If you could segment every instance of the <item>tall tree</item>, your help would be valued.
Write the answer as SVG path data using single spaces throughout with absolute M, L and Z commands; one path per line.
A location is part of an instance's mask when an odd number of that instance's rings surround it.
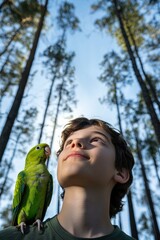
M 140 226 L 143 225 L 141 228 L 144 233 L 150 232 L 155 240 L 159 239 L 158 216 L 158 211 L 156 214 L 156 203 L 155 205 L 156 199 L 156 194 L 153 195 L 152 189 L 150 187 L 154 176 L 154 181 L 157 182 L 155 178 L 156 167 L 154 170 L 153 160 L 152 162 L 151 154 L 154 153 L 154 157 L 158 151 L 157 144 L 156 140 L 154 148 L 150 142 L 155 141 L 154 136 L 148 142 L 148 137 L 152 135 L 153 129 L 151 124 L 150 119 L 145 116 L 147 111 L 145 108 L 145 106 L 143 98 L 140 93 L 136 101 L 128 101 L 125 107 L 124 116 L 126 120 L 128 141 L 132 147 L 132 151 L 135 153 L 136 163 L 137 172 L 139 172 L 137 181 L 141 181 L 141 177 L 144 184 L 141 194 L 142 205 L 148 205 L 145 207 L 149 210 L 149 214 L 143 212 L 139 220 Z M 147 215 L 152 216 L 153 223 L 151 223 L 150 216 L 147 220 Z M 149 154 L 148 151 L 152 151 Z M 139 171 L 140 168 L 140 173 Z
M 156 128 L 156 126 L 160 126 L 160 124 L 154 108 L 153 101 L 151 97 L 149 97 L 150 95 L 150 91 L 153 95 L 154 99 L 160 109 L 160 103 L 158 99 L 157 95 L 151 80 L 146 73 L 144 69 L 144 67 L 138 51 L 138 48 L 136 43 L 135 38 L 128 23 L 128 22 L 123 13 L 123 9 L 121 5 L 122 4 L 118 4 L 117 0 L 114 0 L 114 3 L 116 15 L 119 21 L 121 32 L 127 49 L 131 60 L 134 71 L 134 72 L 141 87 L 143 96 L 145 101 L 146 105 L 149 104 L 148 109 L 149 112 L 152 120 L 153 126 L 158 130 L 160 128 Z M 134 55 L 135 54 L 136 55 L 138 60 L 139 60 L 139 64 L 141 68 L 141 70 L 145 78 L 144 80 L 143 77 L 138 67 L 138 64 Z M 145 81 L 147 82 L 150 88 L 149 90 L 145 82 Z M 134 47 L 134 52 L 132 49 L 132 44 Z
M 146 174 L 145 167 L 143 161 L 142 150 L 141 152 L 142 147 L 140 143 L 140 140 L 138 134 L 139 136 L 138 129 L 138 128 L 135 129 L 134 130 L 133 128 L 136 142 L 136 150 L 139 161 L 140 161 L 141 169 L 144 181 L 145 189 L 148 201 L 148 202 L 150 209 L 152 217 L 154 231 L 155 239 L 156 240 L 160 239 L 160 233 L 159 229 L 156 215 L 153 202 L 151 193 Z
M 31 47 L 35 30 L 37 25 L 37 20 L 40 14 L 40 6 L 37 0 L 31 1 L 21 1 L 17 3 L 14 1 L 8 1 L 8 4 L 6 4 L 1 13 L 0 28 L 0 40 L 1 48 L 0 55 L 1 59 L 0 66 L 1 81 L 0 84 L 1 94 L 1 98 L 9 91 L 13 91 L 13 87 L 18 85 L 22 72 L 22 70 L 25 64 L 26 58 Z
M 129 65 L 127 65 L 126 60 L 120 58 L 115 52 L 107 53 L 104 57 L 104 59 L 101 64 L 104 70 L 100 77 L 99 78 L 104 84 L 108 86 L 108 98 L 109 102 L 113 105 L 115 105 L 117 112 L 117 116 L 118 126 L 122 135 L 124 135 L 123 127 L 122 126 L 121 113 L 120 108 L 124 101 L 124 96 L 122 91 L 123 87 L 131 82 L 131 78 L 128 73 L 129 71 Z M 134 238 L 138 239 L 138 232 L 136 223 L 134 210 L 131 190 L 130 190 L 127 195 L 129 215 L 130 223 L 131 233 Z M 104 103 L 104 98 L 103 101 Z
M 41 15 L 35 35 L 33 43 L 27 62 L 23 72 L 22 75 L 16 95 L 13 103 L 2 131 L 0 138 L 0 163 L 2 160 L 2 158 L 9 139 L 14 122 L 18 114 L 18 113 L 23 96 L 25 88 L 27 84 L 28 79 L 31 69 L 34 58 L 38 44 L 40 35 L 43 25 L 45 17 L 46 11 L 47 13 L 48 0 L 46 0 L 44 6 L 42 6 L 41 10 Z
M 48 70 L 47 73 L 49 72 L 51 76 L 51 84 L 48 95 L 47 100 L 47 102 L 44 113 L 42 123 L 39 137 L 38 142 L 42 141 L 41 140 L 44 127 L 50 102 L 52 95 L 52 93 L 55 82 L 62 78 L 62 80 L 67 77 L 69 71 L 65 71 L 65 66 L 66 64 L 70 65 L 74 55 L 74 53 L 67 53 L 65 49 L 67 48 L 67 31 L 72 30 L 70 31 L 75 32 L 78 28 L 79 30 L 79 21 L 74 12 L 74 5 L 66 1 L 64 1 L 60 6 L 58 10 L 58 13 L 56 18 L 57 22 L 57 24 L 61 32 L 61 34 L 59 38 L 55 44 L 50 46 L 44 51 L 44 55 L 47 60 L 43 63 L 47 66 Z M 58 94 L 58 103 L 55 116 L 52 137 L 51 145 L 52 145 L 58 117 L 60 104 L 61 103 L 62 95 L 62 86 L 60 92 L 57 88 Z M 75 101 L 72 98 L 71 104 Z M 66 95 L 65 91 L 63 95 Z M 68 98 L 67 101 L 69 100 Z
M 58 120 L 58 117 L 61 109 L 64 112 L 72 112 L 72 105 L 75 105 L 76 103 L 75 96 L 75 92 L 74 73 L 74 67 L 71 66 L 74 57 L 74 53 L 70 53 L 69 55 L 68 53 L 68 57 L 64 67 L 63 72 L 61 75 L 61 82 L 57 84 L 56 88 L 57 96 L 58 101 L 57 101 L 55 117 L 54 118 L 54 122 L 51 141 L 51 145 L 52 147 L 55 131 Z
M 42 122 L 39 136 L 38 141 L 40 144 L 42 136 L 47 116 L 48 108 L 49 108 L 54 86 L 56 80 L 59 76 L 61 67 L 62 67 L 65 56 L 65 51 L 63 47 L 60 43 L 62 42 L 58 40 L 55 44 L 50 46 L 45 50 L 43 54 L 46 59 L 48 60 L 44 61 L 44 65 L 47 66 L 48 72 L 51 76 L 51 83 L 48 94 L 44 113 Z
M 102 18 L 102 20 L 97 23 L 102 27 L 100 28 L 104 28 L 108 27 L 111 32 L 112 30 L 112 34 L 116 34 L 115 27 L 117 31 L 118 26 L 114 27 L 117 22 L 114 20 L 118 20 L 119 25 L 121 32 L 125 45 L 126 48 L 131 61 L 132 67 L 136 78 L 141 88 L 144 100 L 154 128 L 157 139 L 160 144 L 160 123 L 154 104 L 154 102 L 151 96 L 151 92 L 147 85 L 146 80 L 142 74 L 141 75 L 141 71 L 142 69 L 142 73 L 144 69 L 145 68 L 139 69 L 139 63 L 141 66 L 142 61 L 141 60 L 138 64 L 136 57 L 135 58 L 136 54 L 140 61 L 140 59 L 138 54 L 135 52 L 136 46 L 132 47 L 136 41 L 133 41 L 133 33 L 132 35 L 130 34 L 131 30 L 130 27 L 127 28 L 128 25 L 126 24 L 125 20 L 130 21 L 129 15 L 127 15 L 127 4 L 129 5 L 130 3 L 130 9 L 131 7 L 134 12 L 135 7 L 132 1 L 131 0 L 125 1 L 127 2 L 122 1 L 112 0 L 107 2 L 102 0 L 98 2 L 98 4 L 92 6 L 94 10 L 102 9 L 106 11 L 106 17 Z M 124 17 L 126 13 L 126 17 L 124 19 Z M 109 24 L 107 21 L 109 18 Z M 125 8 L 125 13 L 124 15 L 124 10 Z M 135 20 L 134 23 L 136 23 Z M 139 24 L 136 25 L 139 26 Z

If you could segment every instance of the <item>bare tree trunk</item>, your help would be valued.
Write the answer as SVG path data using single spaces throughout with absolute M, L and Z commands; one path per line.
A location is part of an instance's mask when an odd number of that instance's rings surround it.
M 160 181 L 159 170 L 156 158 L 154 157 L 156 156 L 152 156 L 152 159 L 154 164 L 156 175 L 160 186 Z
M 130 225 L 132 237 L 136 238 L 138 240 L 138 232 L 136 224 L 135 216 L 134 211 L 131 192 L 130 190 L 128 194 L 127 193 L 127 197 L 129 209 L 129 211 Z M 115 94 L 115 98 L 117 111 L 117 115 L 118 119 L 119 127 L 121 134 L 123 134 L 122 123 L 120 113 L 119 101 L 117 91 L 116 79 L 113 84 L 114 84 Z
M 26 66 L 22 74 L 21 81 L 20 79 L 19 87 L 12 106 L 8 115 L 0 137 L 0 163 L 1 163 L 3 155 L 9 139 L 12 129 L 14 122 L 18 114 L 18 113 L 23 96 L 25 88 L 27 84 L 28 79 L 32 65 L 39 40 L 41 31 L 43 26 L 44 21 L 46 12 L 47 10 L 48 0 L 46 0 L 44 6 L 42 6 L 42 12 L 34 39 L 31 51 L 27 61 Z
M 128 205 L 129 207 L 130 223 L 132 238 L 133 236 L 136 240 L 140 239 L 138 237 L 138 233 L 135 217 L 134 212 L 132 198 L 132 194 L 130 190 L 128 194 L 127 195 Z
M 118 216 L 119 214 L 119 225 L 120 229 L 124 229 L 122 227 L 122 221 L 121 212 L 119 212 Z
M 16 36 L 19 32 L 21 30 L 22 26 L 20 26 L 14 33 L 8 42 L 4 49 L 0 52 L 0 56 L 2 56 L 8 49 L 10 45 Z
M 57 184 L 57 189 L 58 187 L 57 194 L 58 195 L 57 202 L 57 215 L 60 211 L 60 186 L 61 185 Z
M 9 162 L 6 167 L 7 167 L 7 170 L 5 174 L 4 180 L 0 189 L 0 199 L 1 199 L 4 192 L 5 187 L 8 179 L 9 173 L 9 172 L 11 169 L 12 163 L 16 153 L 18 143 L 20 135 L 20 133 L 17 137 L 16 142 L 13 153 L 11 157 Z
M 10 55 L 14 47 L 14 46 L 7 52 L 7 56 L 0 70 L 0 74 L 2 74 L 4 71 L 4 69 L 6 65 L 9 60 Z M 3 91 L 4 91 L 4 90 L 3 89 Z
M 63 83 L 63 79 L 62 82 L 60 86 L 59 95 L 57 106 L 56 111 L 54 122 L 52 133 L 51 141 L 50 144 L 51 149 L 53 144 L 55 133 L 56 128 L 58 119 L 59 112 L 62 96 Z M 48 157 L 47 166 L 47 168 L 49 164 L 49 160 L 50 160 Z
M 47 102 L 45 110 L 43 117 L 43 121 L 42 121 L 40 133 L 38 141 L 38 143 L 40 143 L 42 136 L 45 123 L 46 117 L 47 117 L 47 113 L 50 103 L 50 101 L 51 97 L 54 84 L 55 80 L 55 75 L 52 80 L 49 92 L 47 99 Z
M 144 182 L 146 194 L 148 202 L 149 207 L 151 212 L 152 218 L 151 218 L 153 222 L 153 227 L 155 238 L 155 240 L 159 240 L 160 238 L 160 234 L 158 224 L 156 217 L 156 215 L 153 202 L 151 193 L 148 182 L 145 169 L 145 166 L 144 166 L 142 154 L 140 148 L 141 148 L 140 145 L 139 141 L 138 132 L 134 130 L 135 138 L 136 142 L 136 146 L 138 158 L 141 166 L 141 169 Z

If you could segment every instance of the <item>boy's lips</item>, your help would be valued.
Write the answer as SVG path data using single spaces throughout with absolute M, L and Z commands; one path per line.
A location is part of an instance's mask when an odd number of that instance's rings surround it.
M 67 157 L 63 160 L 66 160 L 70 157 L 77 157 L 75 156 L 79 157 L 82 157 L 88 159 L 90 158 L 86 155 L 82 153 L 78 152 L 71 152 L 71 153 L 67 155 Z

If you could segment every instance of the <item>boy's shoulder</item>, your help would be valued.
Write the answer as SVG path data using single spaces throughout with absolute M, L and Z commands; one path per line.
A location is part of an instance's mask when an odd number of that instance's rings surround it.
M 20 231 L 18 231 L 18 229 L 14 226 L 11 226 L 7 227 L 0 231 L 0 240 L 6 239 L 7 240 L 11 240 L 15 239 L 19 240 L 17 239 L 22 239 L 22 236 Z
M 136 240 L 136 239 L 128 235 L 117 226 L 115 226 L 114 225 L 115 229 L 113 233 L 113 239 L 126 240 Z

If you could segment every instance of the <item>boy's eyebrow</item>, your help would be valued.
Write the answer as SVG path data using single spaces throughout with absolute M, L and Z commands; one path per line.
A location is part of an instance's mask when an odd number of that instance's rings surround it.
M 110 143 L 112 143 L 111 139 L 108 137 L 110 136 L 108 136 L 103 133 L 99 131 L 94 131 L 91 133 L 96 134 L 98 134 L 103 136 L 103 138 L 104 136 L 106 140 Z M 74 132 L 70 134 L 66 140 L 65 139 L 65 143 L 72 135 L 73 134 L 74 134 Z
M 104 133 L 97 131 L 92 132 L 98 134 L 99 134 L 106 138 L 109 143 L 111 143 L 111 139 L 106 135 Z

